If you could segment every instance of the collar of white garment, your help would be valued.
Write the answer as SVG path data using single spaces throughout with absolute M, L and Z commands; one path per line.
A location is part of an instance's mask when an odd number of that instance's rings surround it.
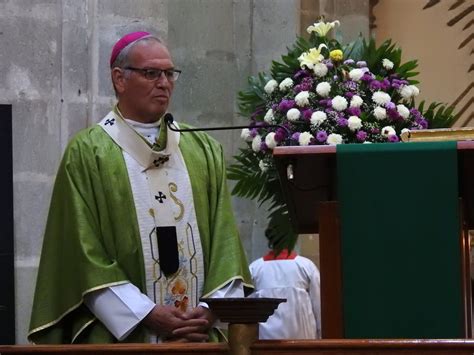
M 168 160 L 172 152 L 177 152 L 178 148 L 180 136 L 179 132 L 172 131 L 166 127 L 166 147 L 160 151 L 154 150 L 148 141 L 137 132 L 123 117 L 117 107 L 98 123 L 120 147 L 126 151 L 143 167 L 145 171 L 151 168 L 158 167 Z M 137 122 L 132 125 L 145 128 L 145 125 L 160 125 L 161 119 L 151 124 L 145 124 Z

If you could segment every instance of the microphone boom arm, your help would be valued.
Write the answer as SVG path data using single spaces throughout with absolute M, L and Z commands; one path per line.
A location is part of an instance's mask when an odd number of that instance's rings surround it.
M 255 126 L 232 126 L 216 127 L 194 128 L 187 128 L 179 129 L 174 126 L 173 123 L 174 120 L 171 114 L 166 114 L 164 118 L 167 125 L 170 130 L 177 132 L 185 132 L 206 131 L 229 130 L 241 129 L 268 128 L 280 128 L 286 131 L 287 135 L 287 138 L 289 138 L 291 134 L 290 130 L 286 127 L 282 125 L 274 124 L 268 124 L 264 126 L 259 127 Z

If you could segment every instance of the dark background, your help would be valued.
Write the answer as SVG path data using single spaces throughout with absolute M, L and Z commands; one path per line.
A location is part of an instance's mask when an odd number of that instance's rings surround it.
M 12 105 L 0 105 L 0 286 L 0 344 L 15 344 L 14 283 L 14 262 L 13 239 L 13 189 L 12 166 Z

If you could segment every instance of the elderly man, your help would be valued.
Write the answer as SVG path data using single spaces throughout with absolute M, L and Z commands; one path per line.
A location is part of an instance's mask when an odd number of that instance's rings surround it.
M 119 102 L 100 123 L 78 133 L 66 148 L 56 179 L 44 239 L 29 334 L 29 339 L 36 343 L 100 343 L 121 341 L 136 342 L 173 340 L 202 341 L 215 337 L 214 318 L 206 304 L 199 303 L 199 297 L 243 297 L 243 286 L 252 286 L 247 264 L 232 213 L 221 146 L 205 133 L 177 133 L 166 128 L 163 117 L 168 107 L 175 82 L 181 72 L 175 68 L 168 49 L 159 39 L 145 32 L 135 32 L 125 36 L 114 45 L 110 61 L 112 81 Z

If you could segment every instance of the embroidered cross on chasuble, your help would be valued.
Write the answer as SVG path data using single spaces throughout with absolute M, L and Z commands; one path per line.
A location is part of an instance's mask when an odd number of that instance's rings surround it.
M 122 149 L 123 154 L 129 177 L 139 226 L 145 266 L 147 294 L 157 304 L 172 305 L 185 311 L 197 305 L 203 289 L 204 275 L 203 255 L 193 200 L 192 190 L 186 165 L 179 148 L 179 133 L 168 130 L 160 133 L 166 140 L 166 149 L 157 151 L 124 120 L 117 108 L 116 109 L 104 118 L 99 124 Z M 162 131 L 167 129 L 162 125 Z

